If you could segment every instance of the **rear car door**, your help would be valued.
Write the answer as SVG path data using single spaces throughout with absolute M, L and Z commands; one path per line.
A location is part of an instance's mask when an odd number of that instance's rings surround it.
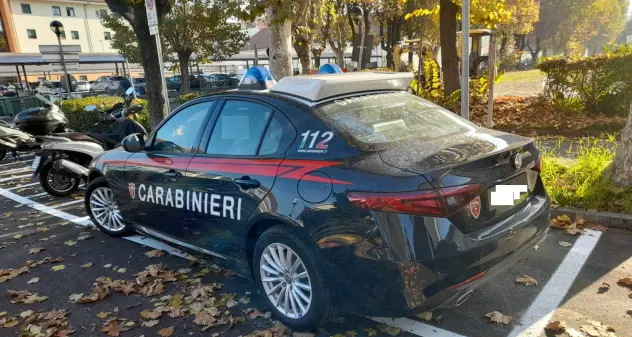
M 276 207 L 268 202 L 263 202 L 275 182 L 278 169 L 286 151 L 295 137 L 295 129 L 281 112 L 262 102 L 249 100 L 232 99 L 224 101 L 219 113 L 214 116 L 209 125 L 210 132 L 202 142 L 202 149 L 191 162 L 187 170 L 187 186 L 199 201 L 195 201 L 189 211 L 191 230 L 188 239 L 194 245 L 224 257 L 234 258 L 240 255 L 241 234 L 247 220 L 253 212 L 264 212 Z
M 215 101 L 204 101 L 186 107 L 179 111 L 173 113 L 157 130 L 148 140 L 148 146 L 146 150 L 132 155 L 128 159 L 126 165 L 126 175 L 131 201 L 131 207 L 125 208 L 129 211 L 124 217 L 149 230 L 178 239 L 182 239 L 187 228 L 187 203 L 188 199 L 184 176 L 189 163 L 196 153 Z

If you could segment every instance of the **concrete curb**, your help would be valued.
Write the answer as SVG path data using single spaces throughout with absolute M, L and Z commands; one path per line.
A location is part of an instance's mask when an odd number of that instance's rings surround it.
M 589 222 L 593 222 L 604 226 L 628 230 L 632 230 L 632 214 L 617 213 L 609 212 L 590 212 L 585 210 L 559 207 L 560 208 L 551 208 L 550 211 L 551 216 L 556 216 L 566 214 L 572 219 L 577 218 L 582 218 Z

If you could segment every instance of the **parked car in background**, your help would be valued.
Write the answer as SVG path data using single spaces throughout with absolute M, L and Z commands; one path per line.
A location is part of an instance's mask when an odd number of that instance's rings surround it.
M 95 82 L 91 84 L 90 89 L 90 93 L 97 94 L 101 94 L 119 96 L 123 95 L 125 92 L 131 85 L 130 81 L 126 77 L 118 76 L 103 76 L 98 78 Z
M 41 94 L 58 95 L 64 93 L 65 93 L 65 91 L 62 87 L 60 81 L 54 80 L 43 80 L 45 81 L 41 81 L 38 88 L 38 92 Z
M 145 95 L 146 93 L 146 79 L 143 77 L 134 77 L 133 80 L 134 88 L 138 90 L 138 93 L 139 91 L 141 95 Z
M 80 80 L 81 81 L 77 81 L 76 91 L 79 92 L 89 92 L 91 87 L 89 82 L 88 81 Z
M 181 76 L 179 75 L 174 75 L 166 80 L 167 82 L 167 89 L 170 90 L 180 91 L 182 87 L 182 83 Z M 191 89 L 199 89 L 200 87 L 200 79 L 194 76 L 190 76 L 189 78 L 190 84 Z

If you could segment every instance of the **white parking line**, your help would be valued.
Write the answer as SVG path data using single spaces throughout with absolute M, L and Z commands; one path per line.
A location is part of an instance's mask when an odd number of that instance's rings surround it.
M 520 324 L 515 326 L 509 336 L 516 337 L 539 336 L 550 319 L 555 309 L 557 309 L 563 300 L 593 250 L 596 246 L 602 233 L 603 232 L 586 229 L 585 234 L 579 237 L 560 265 L 535 299 L 531 304 L 522 317 Z
M 24 160 L 12 162 L 10 163 L 0 164 L 0 167 L 3 167 L 17 164 L 24 163 L 32 162 L 34 160 L 32 159 L 27 159 L 29 160 Z
M 29 171 L 29 167 L 22 167 L 24 168 L 9 169 L 11 170 L 4 171 L 0 171 L 0 175 L 4 175 L 16 173 L 21 172 L 27 172 Z
M 13 180 L 18 179 L 20 179 L 30 177 L 33 175 L 31 174 L 26 174 L 24 175 L 14 176 L 0 179 L 0 182 L 4 182 Z
M 78 200 L 74 200 L 67 202 L 59 204 L 55 204 L 50 207 L 58 208 L 61 208 L 67 206 L 76 204 L 84 202 L 83 198 Z
M 42 196 L 49 195 L 47 192 L 42 192 L 40 193 L 39 193 L 31 195 L 26 196 L 26 198 L 32 199 L 33 198 L 37 198 Z
M 400 318 L 392 319 L 394 318 L 372 317 L 367 317 L 377 322 L 401 329 L 408 332 L 419 336 L 428 337 L 465 337 L 465 336 L 446 330 L 414 320 L 407 318 Z
M 41 184 L 38 182 L 34 182 L 36 183 L 31 183 L 23 185 L 20 185 L 5 189 L 8 191 L 13 190 L 24 188 L 25 188 Z

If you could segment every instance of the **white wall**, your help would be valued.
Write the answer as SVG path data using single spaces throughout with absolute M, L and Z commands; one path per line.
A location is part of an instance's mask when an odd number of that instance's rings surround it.
M 57 20 L 63 24 L 67 39 L 62 39 L 62 44 L 75 45 L 81 45 L 81 52 L 116 52 L 111 47 L 109 41 L 105 41 L 104 36 L 105 29 L 101 25 L 96 13 L 100 9 L 107 9 L 107 5 L 103 3 L 89 3 L 78 1 L 64 1 L 50 0 L 46 1 L 22 0 L 11 0 L 10 4 L 13 15 L 13 21 L 21 53 L 39 53 L 39 45 L 57 45 L 56 35 L 49 29 L 50 21 Z M 22 3 L 30 5 L 32 14 L 23 14 L 21 6 Z M 37 39 L 28 39 L 27 29 L 36 29 Z M 53 6 L 60 6 L 62 16 L 53 16 Z M 74 7 L 75 17 L 67 17 L 66 7 Z M 71 31 L 79 31 L 79 40 L 72 40 Z

